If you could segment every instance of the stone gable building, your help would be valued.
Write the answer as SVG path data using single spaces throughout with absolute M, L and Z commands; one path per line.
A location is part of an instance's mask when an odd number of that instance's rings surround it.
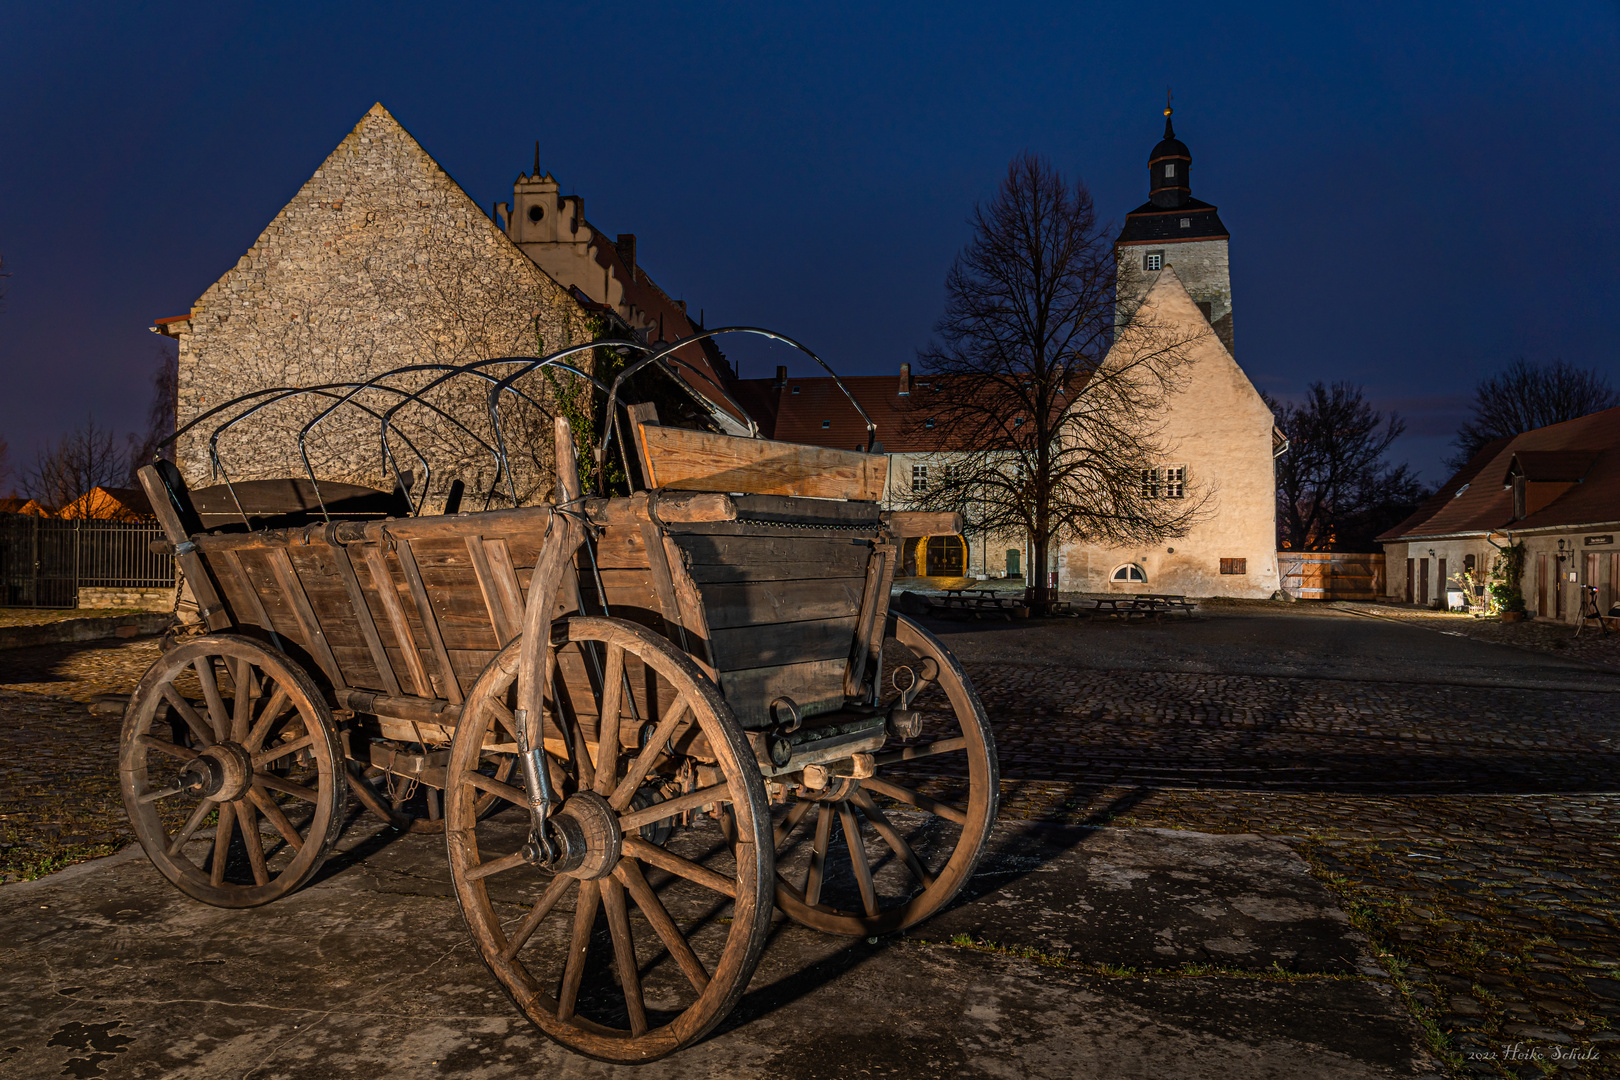
M 181 425 L 241 394 L 271 388 L 361 382 L 406 364 L 451 365 L 506 356 L 529 357 L 602 336 L 675 339 L 693 329 L 683 310 L 635 266 L 633 235 L 607 247 L 584 219 L 582 201 L 557 197 L 555 179 L 520 176 L 515 191 L 527 221 L 568 222 L 582 241 L 560 244 L 522 233 L 510 213 L 497 225 L 380 103 L 373 106 L 262 232 L 250 249 L 181 316 L 158 320 L 155 328 L 179 343 L 177 423 Z M 390 449 L 413 483 L 425 483 L 430 510 L 459 479 L 471 495 L 494 491 L 494 505 L 507 501 L 505 481 L 497 488 L 485 386 L 461 379 L 429 395 L 442 414 L 407 406 L 395 417 Z M 305 442 L 318 477 L 390 490 L 396 483 L 380 444 L 380 414 L 399 398 L 370 389 L 317 425 Z M 219 462 L 231 480 L 304 476 L 298 432 L 337 397 L 302 397 L 269 406 L 218 438 Z M 503 410 L 519 503 L 545 498 L 553 483 L 547 412 L 555 386 L 541 374 L 519 383 L 539 408 L 520 401 Z M 717 349 L 692 346 L 682 354 L 689 362 L 670 371 L 700 425 L 747 431 L 747 420 L 723 392 L 729 371 Z M 217 483 L 207 423 L 181 437 L 175 457 L 189 484 Z M 552 275 L 563 261 L 540 255 L 573 247 L 606 264 L 601 275 Z M 591 354 L 582 354 L 579 367 L 590 369 Z M 424 370 L 419 385 L 440 373 Z M 427 460 L 422 466 L 404 438 Z
M 1117 242 L 1121 336 L 1114 348 L 1130 350 L 1132 317 L 1162 340 L 1185 341 L 1180 386 L 1157 425 L 1169 455 L 1141 481 L 1159 499 L 1206 497 L 1208 513 L 1186 535 L 1157 545 L 1117 548 L 1082 542 L 1060 542 L 1047 565 L 1055 567 L 1061 592 L 1171 594 L 1268 598 L 1280 588 L 1275 547 L 1275 456 L 1285 445 L 1265 402 L 1234 358 L 1227 232 L 1214 206 L 1192 198 L 1188 176 L 1191 152 L 1173 135 L 1167 110 L 1165 136 L 1150 155 L 1150 201 L 1129 214 Z M 890 462 L 888 505 L 902 507 L 951 465 L 948 433 L 914 423 L 935 388 L 903 363 L 897 376 L 857 377 L 842 380 L 874 421 Z M 848 449 L 864 445 L 865 427 L 829 378 L 791 378 L 780 368 L 776 380 L 743 380 L 739 392 L 772 438 Z M 906 572 L 937 576 L 1023 576 L 1033 564 L 1026 536 L 970 534 L 910 541 L 904 556 Z

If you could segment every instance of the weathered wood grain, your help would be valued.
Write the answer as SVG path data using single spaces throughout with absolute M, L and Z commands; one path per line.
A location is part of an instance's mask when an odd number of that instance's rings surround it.
M 751 493 L 818 498 L 875 501 L 882 498 L 887 484 L 887 455 L 867 454 L 645 424 L 636 425 L 640 452 L 647 465 L 651 487 L 676 490 Z

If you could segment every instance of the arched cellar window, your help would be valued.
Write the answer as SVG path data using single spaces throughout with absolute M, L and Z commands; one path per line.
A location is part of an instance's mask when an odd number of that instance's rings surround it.
M 1146 575 L 1140 566 L 1128 563 L 1117 567 L 1111 574 L 1111 581 L 1138 584 L 1146 583 Z

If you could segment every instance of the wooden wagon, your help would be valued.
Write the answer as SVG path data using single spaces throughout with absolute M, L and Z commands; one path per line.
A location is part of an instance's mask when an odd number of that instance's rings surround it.
M 940 909 L 968 879 L 988 839 L 997 804 L 997 764 L 989 725 L 967 677 L 937 638 L 887 605 L 901 540 L 960 528 L 953 516 L 880 511 L 886 458 L 662 427 L 644 405 L 630 410 L 639 489 L 628 497 L 586 498 L 578 489 L 572 432 L 556 420 L 558 495 L 553 504 L 434 517 L 332 518 L 281 529 L 205 530 L 174 466 L 146 467 L 141 475 L 199 607 L 205 631 L 179 640 L 146 673 L 126 710 L 120 760 L 122 790 L 137 836 L 157 870 L 192 898 L 229 908 L 265 904 L 309 881 L 335 844 L 354 799 L 399 827 L 443 831 L 457 900 L 481 956 L 520 1010 L 554 1040 L 597 1059 L 650 1061 L 702 1037 L 736 1005 L 759 958 L 774 909 L 820 930 L 862 936 L 902 930 Z

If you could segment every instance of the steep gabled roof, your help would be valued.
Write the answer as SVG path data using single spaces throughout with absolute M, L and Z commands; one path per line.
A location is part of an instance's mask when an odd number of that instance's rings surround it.
M 1620 521 L 1620 408 L 1613 408 L 1487 444 L 1425 504 L 1406 521 L 1378 537 L 1380 542 L 1506 531 L 1602 524 Z M 1508 484 L 1517 459 L 1528 483 L 1565 483 L 1574 485 L 1534 513 L 1515 522 L 1513 493 Z

